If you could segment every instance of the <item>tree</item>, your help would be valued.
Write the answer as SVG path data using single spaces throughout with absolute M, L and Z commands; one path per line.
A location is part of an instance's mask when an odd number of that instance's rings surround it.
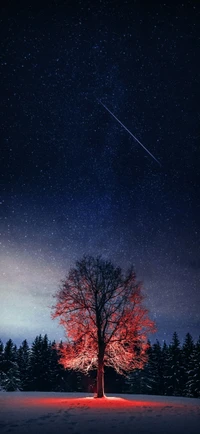
M 16 362 L 17 354 L 17 349 L 12 340 L 13 339 L 9 339 L 6 343 L 5 345 L 4 352 L 4 360 L 5 368 L 7 371 L 10 367 L 12 363 Z
M 169 386 L 169 379 L 170 373 L 169 375 L 170 370 L 169 359 L 169 351 L 170 351 L 168 346 L 166 343 L 166 341 L 164 341 L 162 348 L 162 362 L 163 380 L 163 395 L 167 395 L 168 390 Z
M 41 356 L 42 336 L 40 335 L 38 336 L 36 336 L 36 337 L 32 344 L 30 352 L 30 361 L 29 359 L 30 365 L 30 390 L 40 390 L 40 382 L 41 376 L 40 372 L 41 360 Z
M 142 380 L 141 369 L 135 369 L 135 370 L 131 372 L 125 380 L 125 392 L 133 394 L 140 394 L 141 392 L 141 384 Z
M 200 398 L 200 336 L 197 342 L 194 347 L 194 349 L 192 353 L 188 368 L 188 380 L 186 384 L 187 394 L 189 396 L 197 398 Z
M 153 350 L 151 345 L 149 341 L 148 343 L 149 345 L 147 350 L 147 354 L 148 358 L 147 362 L 142 370 L 140 370 L 140 393 L 145 394 L 152 394 L 153 392 L 152 393 L 154 382 L 155 370 L 153 358 Z
M 4 346 L 2 341 L 0 339 L 0 371 L 2 368 L 4 357 Z
M 49 386 L 51 391 L 64 392 L 68 392 L 73 391 L 73 386 L 71 389 L 70 387 L 71 385 L 69 380 L 68 382 L 69 376 L 70 378 L 70 373 L 65 370 L 63 366 L 59 363 L 59 350 L 62 346 L 62 342 L 61 341 L 58 348 L 55 341 L 53 341 L 50 345 L 50 350 L 49 371 Z
M 4 346 L 2 341 L 0 339 L 0 391 L 3 387 L 3 379 L 4 375 L 5 375 L 3 371 L 4 357 Z
M 175 331 L 172 338 L 172 342 L 169 347 L 168 356 L 168 364 L 170 368 L 169 372 L 168 373 L 168 387 L 167 394 L 173 395 L 176 396 L 181 396 L 183 392 L 183 370 L 182 357 L 179 338 L 176 332 Z
M 53 341 L 50 347 L 50 359 L 49 363 L 50 367 L 50 375 L 49 377 L 50 387 L 52 391 L 60 391 L 59 387 L 60 385 L 60 373 L 61 367 L 58 362 L 59 358 L 58 352 L 56 348 L 56 343 L 57 342 Z
M 141 372 L 141 380 L 140 393 L 147 394 L 151 394 L 156 395 L 160 394 L 160 383 L 162 374 L 161 373 L 161 358 L 162 350 L 160 344 L 157 339 L 155 344 L 149 346 L 148 353 L 148 361 L 144 368 L 143 372 Z
M 18 366 L 16 362 L 12 362 L 12 366 L 10 368 L 6 373 L 4 372 L 2 372 L 1 377 L 1 385 L 3 389 L 9 392 L 19 390 L 21 390 L 21 386 L 20 375 Z
M 51 389 L 51 383 L 50 379 L 51 375 L 50 371 L 51 355 L 51 344 L 48 340 L 46 333 L 43 338 L 40 333 L 40 335 L 36 337 L 32 345 L 30 355 L 30 374 L 32 379 L 30 384 L 31 390 L 48 391 Z
M 183 394 L 186 396 L 190 395 L 190 390 L 188 390 L 188 383 L 190 376 L 191 370 L 193 366 L 193 355 L 195 347 L 193 340 L 193 339 L 190 333 L 187 333 L 182 348 L 183 369 Z
M 3 347 L 1 344 L 1 380 L 0 378 L 1 386 L 2 388 L 7 391 L 12 391 L 19 390 L 21 387 L 19 368 L 17 362 L 17 348 L 16 346 L 11 339 L 10 339 L 6 342 L 5 347 L 3 352 Z
M 124 276 L 120 267 L 115 267 L 111 262 L 99 257 L 84 256 L 82 260 L 76 262 L 76 266 L 70 270 L 66 279 L 62 282 L 59 290 L 56 295 L 57 302 L 53 309 L 52 318 L 60 318 L 60 323 L 65 329 L 67 339 L 62 351 L 60 361 L 65 367 L 86 373 L 90 370 L 97 369 L 97 398 L 104 397 L 104 366 L 113 367 L 120 375 L 138 368 L 142 368 L 147 358 L 146 352 L 148 347 L 147 338 L 147 333 L 155 331 L 154 322 L 149 319 L 147 310 L 142 304 L 144 297 L 141 292 L 142 287 L 141 283 L 137 282 L 135 273 L 132 267 Z
M 22 343 L 18 350 L 17 356 L 17 360 L 19 368 L 21 383 L 22 390 L 25 391 L 29 390 L 30 386 L 30 351 L 29 346 L 26 339 L 22 342 Z
M 157 340 L 155 344 L 153 345 L 152 349 L 152 353 L 153 367 L 154 367 L 153 371 L 152 392 L 153 394 L 160 395 L 164 395 L 165 391 L 165 384 L 166 364 L 166 345 L 164 341 L 163 348 L 162 348 L 159 341 Z

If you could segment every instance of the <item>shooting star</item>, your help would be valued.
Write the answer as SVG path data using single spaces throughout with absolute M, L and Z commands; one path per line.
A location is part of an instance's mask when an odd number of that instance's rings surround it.
M 124 124 L 109 110 L 106 105 L 101 102 L 101 100 L 98 100 L 101 105 L 113 116 L 126 131 L 135 139 L 152 158 L 161 166 L 161 164 L 151 152 L 138 140 Z

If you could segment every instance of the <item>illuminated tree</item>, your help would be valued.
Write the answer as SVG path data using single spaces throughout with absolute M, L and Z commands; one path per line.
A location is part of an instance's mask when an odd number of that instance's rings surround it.
M 147 338 L 147 332 L 154 332 L 154 323 L 149 319 L 147 309 L 141 304 L 144 298 L 141 292 L 141 283 L 137 282 L 135 273 L 132 268 L 124 275 L 119 267 L 114 267 L 112 263 L 99 257 L 95 258 L 85 256 L 82 260 L 76 262 L 76 267 L 71 269 L 56 295 L 57 304 L 53 308 L 53 318 L 60 318 L 60 324 L 65 328 L 67 340 L 62 349 L 60 361 L 65 367 L 86 373 L 90 370 L 97 369 L 97 398 L 104 397 L 104 366 L 113 367 L 118 373 L 123 374 L 136 368 L 142 368 L 147 358 L 146 351 L 148 347 Z

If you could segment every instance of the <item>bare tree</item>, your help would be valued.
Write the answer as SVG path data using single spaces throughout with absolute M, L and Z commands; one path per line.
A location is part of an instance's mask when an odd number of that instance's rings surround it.
M 149 319 L 147 309 L 141 304 L 144 297 L 141 292 L 141 283 L 137 282 L 135 273 L 132 268 L 124 275 L 119 267 L 115 267 L 111 262 L 98 257 L 97 258 L 84 256 L 82 260 L 76 262 L 76 267 L 71 269 L 56 295 L 57 303 L 53 308 L 53 318 L 60 317 L 60 324 L 65 328 L 67 340 L 62 349 L 60 362 L 67 368 L 81 371 L 85 373 L 93 369 L 97 369 L 97 398 L 104 397 L 104 365 L 112 367 L 120 374 L 124 374 L 136 368 L 142 368 L 147 358 L 146 351 L 148 347 L 147 338 L 147 332 L 154 332 L 154 322 Z

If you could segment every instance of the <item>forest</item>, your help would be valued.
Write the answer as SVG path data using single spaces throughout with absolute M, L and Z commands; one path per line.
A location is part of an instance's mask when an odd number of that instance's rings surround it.
M 165 342 L 161 345 L 158 339 L 154 344 L 149 342 L 148 355 L 148 360 L 143 369 L 136 369 L 125 376 L 117 374 L 113 368 L 105 367 L 105 393 L 121 393 L 142 394 L 191 397 L 200 398 L 200 337 L 195 343 L 190 333 L 186 335 L 183 343 L 181 346 L 178 334 L 174 332 L 170 345 Z M 38 335 L 30 347 L 26 338 L 18 348 L 10 338 L 5 344 L 0 339 L 0 390 L 5 391 L 40 391 L 73 392 L 95 392 L 96 388 L 96 371 L 91 371 L 86 375 L 80 372 L 64 368 L 59 362 L 60 357 L 59 350 L 62 349 L 62 342 L 57 346 L 55 341 L 51 342 L 46 335 Z

